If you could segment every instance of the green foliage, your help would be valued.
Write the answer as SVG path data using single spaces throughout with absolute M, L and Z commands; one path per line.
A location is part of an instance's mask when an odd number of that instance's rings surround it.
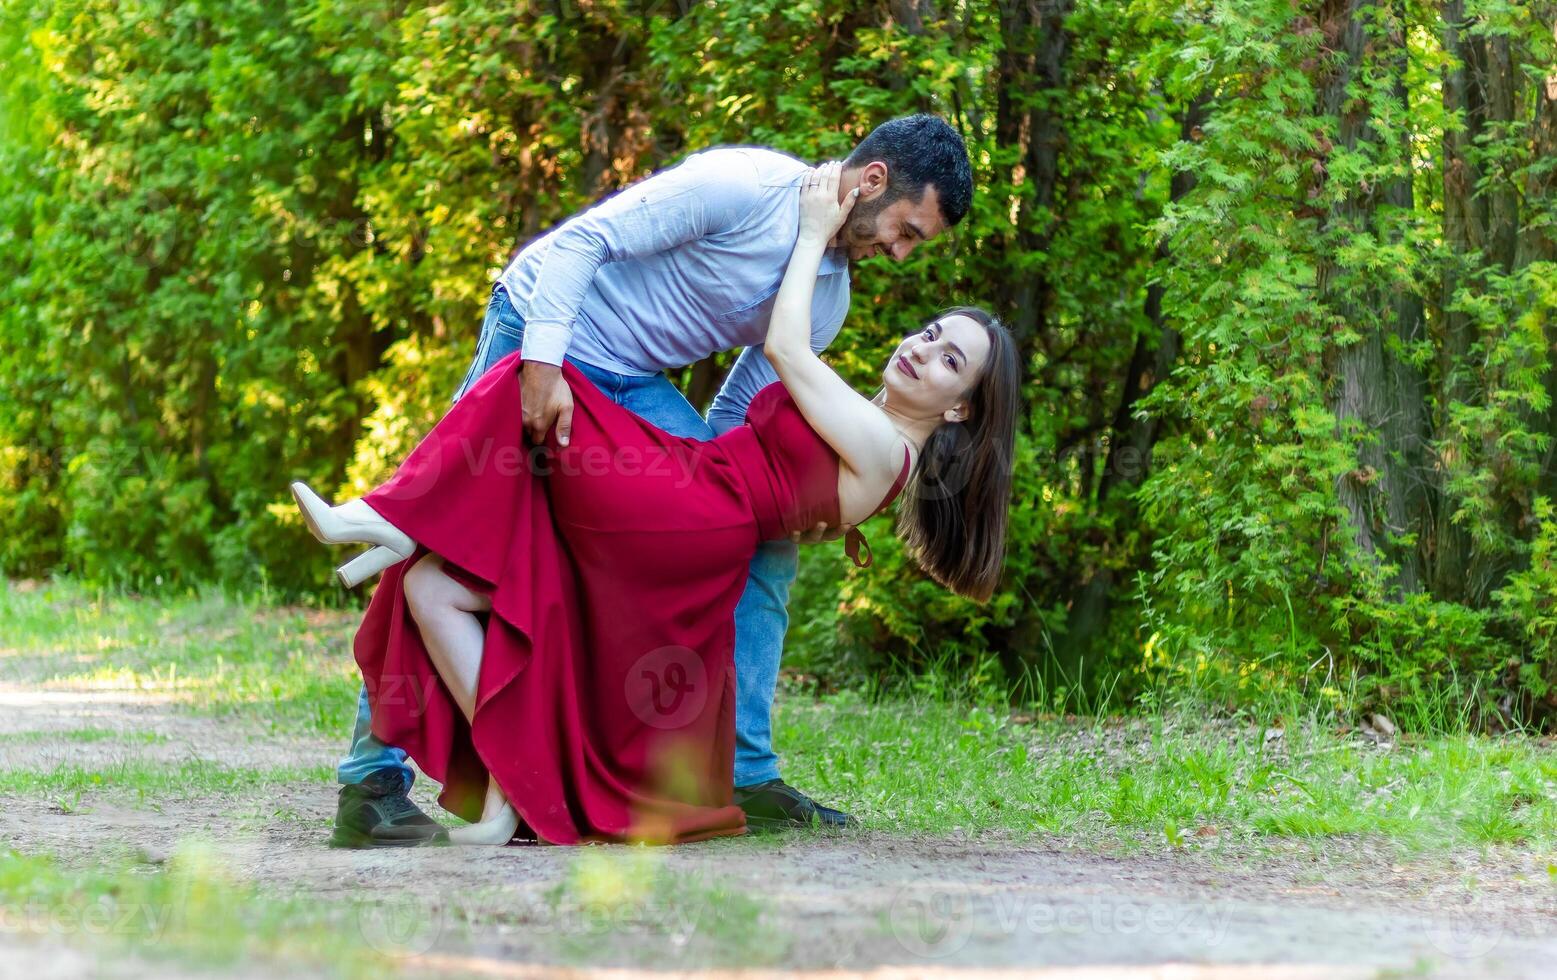
M 1550 28 L 1519 19 L 1513 42 L 1503 5 L 1470 3 L 1458 42 L 1436 9 L 1363 4 L 1350 42 L 1343 17 L 1320 23 L 1285 5 L 1217 3 L 1214 30 L 1191 32 L 1205 91 L 1215 93 L 1206 123 L 1164 157 L 1194 184 L 1155 224 L 1167 247 L 1167 303 L 1185 346 L 1178 371 L 1143 400 L 1142 408 L 1172 420 L 1139 498 L 1155 533 L 1151 565 L 1136 594 L 1154 610 L 1161 657 L 1236 667 L 1236 685 L 1319 687 L 1343 709 L 1379 704 L 1414 728 L 1508 727 L 1541 718 L 1550 707 L 1530 678 L 1550 674 L 1550 650 L 1535 648 L 1542 569 L 1528 564 L 1550 524 L 1530 498 L 1550 477 L 1551 310 L 1543 241 L 1498 256 L 1487 239 L 1511 233 L 1520 217 L 1500 210 L 1512 170 L 1526 173 L 1526 220 L 1549 221 L 1550 188 L 1529 174 L 1541 155 L 1536 128 L 1552 100 L 1534 80 L 1551 55 Z M 1482 72 L 1474 85 L 1509 85 L 1511 117 L 1502 127 L 1438 94 L 1474 45 L 1503 43 L 1518 66 L 1502 80 Z M 1445 141 L 1475 121 L 1483 129 L 1461 153 Z M 1239 704 L 1248 692 L 1223 689 L 1221 697 Z
M 795 593 L 788 663 L 833 685 L 947 670 L 1058 708 L 1187 697 L 1234 710 L 1301 696 L 1346 711 L 1377 707 L 1427 728 L 1544 723 L 1557 705 L 1550 605 L 1557 337 L 1557 115 L 1549 85 L 1552 27 L 1521 4 L 1468 0 L 1454 22 L 1436 5 L 1370 3 L 1322 20 L 1270 0 L 1009 4 L 504 2 L 24 0 L 0 8 L 0 571 L 146 588 L 263 582 L 283 596 L 321 593 L 330 556 L 311 545 L 284 492 L 294 477 L 356 493 L 382 478 L 443 409 L 468 360 L 489 283 L 516 247 L 607 192 L 715 142 L 766 143 L 810 159 L 840 156 L 884 117 L 918 110 L 942 113 L 968 138 L 980 191 L 960 228 L 898 266 L 873 260 L 854 269 L 854 306 L 831 360 L 863 388 L 902 332 L 954 301 L 987 304 L 1015 327 L 1028 373 L 1006 580 L 984 607 L 942 593 L 907 563 L 882 520 L 870 529 L 878 562 L 865 573 L 844 567 L 835 547 L 812 550 Z M 691 398 L 706 402 L 730 356 L 679 373 Z

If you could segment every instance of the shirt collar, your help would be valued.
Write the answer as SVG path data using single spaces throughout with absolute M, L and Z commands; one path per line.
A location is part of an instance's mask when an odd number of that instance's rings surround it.
M 833 274 L 848 269 L 848 256 L 846 247 L 834 247 L 825 251 L 819 266 L 819 273 L 824 274 Z

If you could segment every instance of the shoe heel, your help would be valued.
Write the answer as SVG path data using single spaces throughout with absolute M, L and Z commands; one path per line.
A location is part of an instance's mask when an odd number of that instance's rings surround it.
M 393 549 L 380 545 L 365 552 L 336 569 L 336 574 L 340 582 L 348 589 L 355 588 L 367 579 L 379 574 L 391 566 L 406 559 L 411 556 L 401 554 Z
M 518 828 L 518 820 L 517 813 L 510 804 L 505 803 L 501 811 L 485 821 L 451 829 L 448 833 L 449 842 L 456 845 L 477 846 L 503 846 L 512 840 Z

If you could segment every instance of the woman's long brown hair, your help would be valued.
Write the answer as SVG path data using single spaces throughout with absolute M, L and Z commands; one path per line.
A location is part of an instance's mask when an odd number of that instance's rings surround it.
M 936 580 L 957 593 L 985 602 L 997 587 L 1004 563 L 1004 543 L 1011 490 L 1016 420 L 1020 405 L 1020 371 L 1015 341 L 994 315 L 978 307 L 954 307 L 939 313 L 934 320 L 954 315 L 966 316 L 983 325 L 990 340 L 990 352 L 977 382 L 967 394 L 970 409 L 966 421 L 944 423 L 926 440 L 900 506 L 897 529 L 910 555 Z

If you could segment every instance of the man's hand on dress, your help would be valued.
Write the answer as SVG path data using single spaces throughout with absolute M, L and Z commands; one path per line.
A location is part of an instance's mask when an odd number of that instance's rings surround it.
M 521 392 L 523 419 L 526 432 L 532 442 L 537 445 L 544 443 L 547 433 L 555 426 L 559 446 L 565 447 L 570 439 L 573 401 L 569 386 L 563 378 L 560 367 L 542 362 L 525 361 L 522 367 L 522 385 Z
M 812 544 L 824 541 L 832 541 L 843 537 L 848 531 L 852 529 L 852 525 L 842 525 L 831 529 L 826 522 L 819 522 L 810 530 L 803 532 L 794 532 L 791 536 L 792 541 L 803 544 Z

